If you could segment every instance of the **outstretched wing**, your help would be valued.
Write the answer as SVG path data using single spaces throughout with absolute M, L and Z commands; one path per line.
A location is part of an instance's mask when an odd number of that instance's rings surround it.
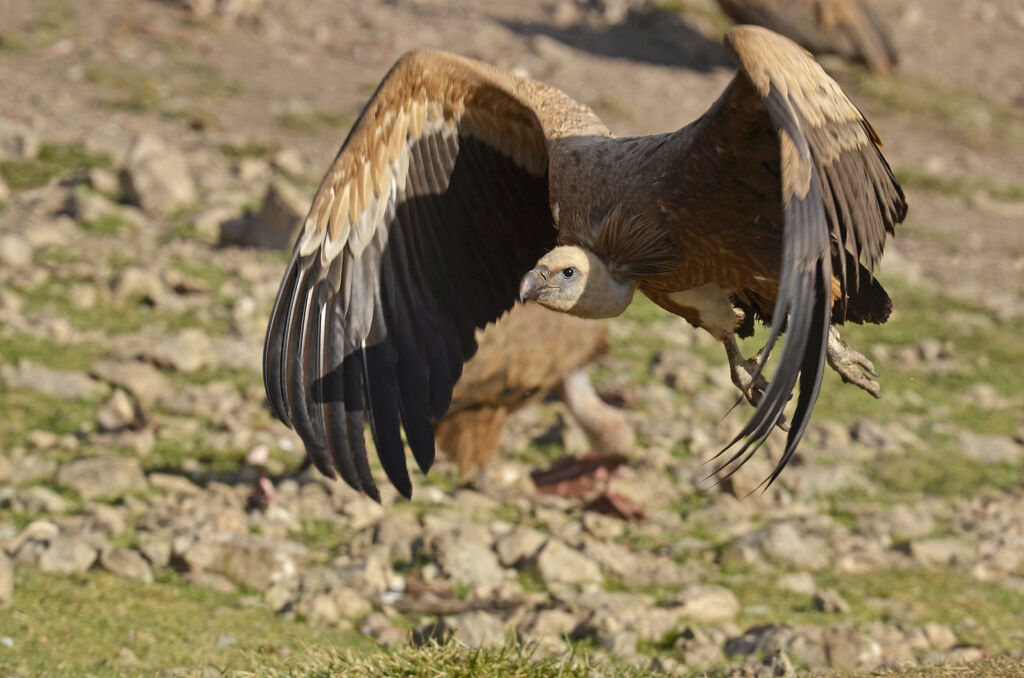
M 424 472 L 434 458 L 434 424 L 445 414 L 464 362 L 477 350 L 473 331 L 495 320 L 514 303 L 519 278 L 556 242 L 548 204 L 546 140 L 543 127 L 529 103 L 529 84 L 485 65 L 443 53 L 419 52 L 405 56 L 394 66 L 360 116 L 318 190 L 282 282 L 269 324 L 264 353 L 264 385 L 274 413 L 297 430 L 317 468 L 332 478 L 336 471 L 350 486 L 380 499 L 368 465 L 363 424 L 369 420 L 381 463 L 392 483 L 405 496 L 412 494 L 401 430 Z
M 726 464 L 743 463 L 768 437 L 799 381 L 799 394 L 783 456 L 768 481 L 773 481 L 791 457 L 805 429 L 820 388 L 834 300 L 840 313 L 848 297 L 866 294 L 861 265 L 870 273 L 881 257 L 886 238 L 906 215 L 905 198 L 880 150 L 881 141 L 875 131 L 837 85 L 804 50 L 791 41 L 763 28 L 742 25 L 726 34 L 726 47 L 740 69 L 728 89 L 697 125 L 692 152 L 700 154 L 710 166 L 701 169 L 729 179 L 721 190 L 737 192 L 718 198 L 733 211 L 755 203 L 756 211 L 740 216 L 748 223 L 782 220 L 782 256 L 780 276 L 765 356 L 785 329 L 787 335 L 771 382 L 751 419 L 727 449 L 740 445 Z M 833 290 L 833 278 L 838 279 L 838 290 Z
M 718 0 L 722 10 L 737 23 L 763 26 L 784 35 L 817 54 L 835 54 L 849 60 L 862 62 L 878 73 L 888 73 L 897 64 L 897 54 L 884 24 L 863 0 Z

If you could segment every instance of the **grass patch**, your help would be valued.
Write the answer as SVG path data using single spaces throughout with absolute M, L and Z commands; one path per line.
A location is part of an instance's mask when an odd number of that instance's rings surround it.
M 234 596 L 182 585 L 177 575 L 165 570 L 158 573 L 158 581 L 148 587 L 97 571 L 72 577 L 43 575 L 27 568 L 20 571 L 11 612 L 0 616 L 0 635 L 11 638 L 14 646 L 3 648 L 0 665 L 14 675 L 53 676 L 93 674 L 99 678 L 122 676 L 159 675 L 160 670 L 180 668 L 190 673 L 210 666 L 235 676 L 247 670 L 260 674 L 306 662 L 317 663 L 318 647 L 367 648 L 372 644 L 355 633 L 299 624 L 280 618 L 263 605 L 241 606 Z M 132 651 L 138 662 L 118 658 L 121 647 Z
M 0 171 L 9 186 L 14 190 L 22 190 L 34 188 L 44 185 L 54 178 L 97 167 L 108 168 L 112 166 L 111 159 L 107 155 L 90 151 L 80 144 L 70 144 L 45 142 L 40 145 L 38 157 L 34 160 L 13 160 L 0 162 Z
M 1013 184 L 998 184 L 986 178 L 969 176 L 956 178 L 931 173 L 919 168 L 907 167 L 898 167 L 893 170 L 897 180 L 906 188 L 928 190 L 962 198 L 967 198 L 979 191 L 983 192 L 998 200 L 1013 202 L 1024 201 L 1024 186 Z
M 813 610 L 810 597 L 779 589 L 772 578 L 753 571 L 729 572 L 726 567 L 722 581 L 738 595 L 743 610 L 760 609 L 764 614 L 751 615 L 743 611 L 738 622 L 741 627 L 770 620 L 784 620 L 789 624 L 825 625 L 842 621 L 856 624 L 874 621 L 922 623 L 934 622 L 952 626 L 961 642 L 978 644 L 991 653 L 1019 650 L 1019 636 L 1024 630 L 1024 622 L 1017 611 L 1024 609 L 1024 594 L 1006 589 L 994 583 L 978 581 L 963 571 L 918 568 L 878 571 L 858 574 L 827 572 L 818 573 L 815 578 L 819 587 L 836 589 L 851 606 L 851 613 L 840 615 Z M 879 598 L 903 605 L 886 606 L 887 613 L 870 604 Z M 893 607 L 905 609 L 907 618 L 891 619 Z
M 104 297 L 98 298 L 94 306 L 85 310 L 76 309 L 69 301 L 65 284 L 52 281 L 31 289 L 14 288 L 32 308 L 62 316 L 80 330 L 99 330 L 113 334 L 133 332 L 145 329 L 169 332 L 189 328 L 202 327 L 211 335 L 230 333 L 232 326 L 229 312 L 225 309 L 211 308 L 188 309 L 181 313 L 174 313 L 142 303 L 123 304 Z
M 15 445 L 23 443 L 30 431 L 37 430 L 47 431 L 60 435 L 75 433 L 84 427 L 94 427 L 97 403 L 89 400 L 61 400 L 42 394 L 18 390 L 7 389 L 0 391 L 4 406 L 0 409 L 0 434 L 6 444 Z M 57 452 L 48 452 L 53 457 Z
M 121 215 L 115 212 L 110 212 L 93 221 L 83 222 L 79 222 L 79 228 L 84 232 L 93 236 L 113 236 L 117 235 L 125 228 L 129 226 L 129 222 Z
M 308 110 L 283 113 L 277 116 L 277 122 L 284 127 L 294 131 L 315 134 L 328 130 L 339 129 L 346 129 L 352 126 L 355 118 L 347 114 L 335 111 L 319 110 Z
M 242 144 L 223 143 L 218 148 L 223 155 L 230 160 L 237 161 L 246 158 L 267 158 L 271 156 L 279 150 L 280 146 L 274 143 L 266 143 L 254 140 L 249 140 Z
M 1024 143 L 1024 112 L 990 98 L 972 89 L 943 85 L 927 77 L 913 77 L 899 72 L 887 75 L 872 74 L 864 69 L 858 69 L 850 74 L 856 89 L 862 94 L 891 110 L 907 113 L 919 118 L 941 124 L 948 134 L 953 134 L 963 141 L 975 145 L 979 139 L 1004 143 Z
M 116 67 L 94 65 L 87 68 L 85 72 L 86 81 L 109 91 L 110 95 L 102 100 L 104 104 L 115 109 L 133 111 L 150 111 L 158 109 L 169 94 L 166 81 L 149 72 L 144 72 L 132 66 L 123 64 Z
M 19 52 L 35 49 L 40 49 L 52 44 L 68 33 L 75 16 L 74 10 L 69 3 L 59 0 L 53 0 L 46 3 L 38 17 L 27 24 L 12 30 L 0 31 L 0 49 L 15 52 Z
M 599 676 L 615 676 L 619 678 L 633 678 L 668 675 L 657 671 L 591 660 L 585 654 L 575 651 L 566 656 L 547 658 L 537 657 L 531 649 L 510 641 L 504 647 L 493 649 L 468 649 L 455 642 L 404 648 L 387 653 L 359 654 L 351 650 L 324 650 L 310 657 L 309 663 L 256 673 L 240 672 L 239 677 L 259 676 L 269 678 L 376 678 L 380 676 L 410 678 L 592 678 Z
M 48 338 L 14 332 L 3 336 L 0 340 L 0 362 L 14 365 L 22 359 L 26 359 L 34 363 L 55 369 L 68 370 L 88 370 L 94 361 L 107 353 L 101 347 L 91 344 L 67 344 L 56 342 Z

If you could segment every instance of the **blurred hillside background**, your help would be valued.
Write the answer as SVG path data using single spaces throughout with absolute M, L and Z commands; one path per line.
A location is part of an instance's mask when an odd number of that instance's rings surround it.
M 385 487 L 381 506 L 313 473 L 279 480 L 266 510 L 246 511 L 254 482 L 296 469 L 303 457 L 299 439 L 268 413 L 259 368 L 266 320 L 288 255 L 286 238 L 366 100 L 399 54 L 419 46 L 449 49 L 555 84 L 592 107 L 618 136 L 678 129 L 704 112 L 734 75 L 720 38 L 730 24 L 712 0 L 337 1 L 333 0 L 0 0 L 0 676 L 443 675 L 517 676 L 652 675 L 770 676 L 834 670 L 847 675 L 920 667 L 920 675 L 1018 675 L 1024 640 L 1024 8 L 1020 0 L 872 0 L 895 40 L 902 62 L 887 78 L 827 58 L 822 61 L 878 129 L 911 208 L 879 272 L 897 307 L 888 324 L 843 332 L 883 373 L 881 402 L 829 376 L 798 457 L 768 492 L 751 492 L 769 472 L 779 438 L 728 482 L 716 482 L 706 461 L 745 419 L 745 405 L 723 418 L 736 397 L 721 349 L 681 321 L 641 302 L 610 324 L 611 349 L 590 370 L 602 394 L 622 407 L 638 432 L 637 452 L 606 481 L 644 514 L 628 521 L 580 496 L 538 495 L 528 474 L 563 455 L 589 451 L 578 427 L 554 399 L 519 412 L 505 429 L 501 458 L 470 488 L 456 487 L 454 465 L 441 459 L 407 503 Z M 416 648 L 423 639 L 453 637 L 454 644 Z

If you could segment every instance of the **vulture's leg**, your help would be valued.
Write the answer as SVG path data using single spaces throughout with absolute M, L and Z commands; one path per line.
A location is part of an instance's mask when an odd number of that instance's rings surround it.
M 729 334 L 721 340 L 725 347 L 730 367 L 732 381 L 741 391 L 750 403 L 756 407 L 768 386 L 768 383 L 763 374 L 758 374 L 758 368 L 762 355 L 763 349 L 749 359 L 745 359 L 742 355 L 733 334 Z
M 756 407 L 760 401 L 769 384 L 763 374 L 756 373 L 764 351 L 764 347 L 749 359 L 744 359 L 735 340 L 734 335 L 730 335 L 722 340 L 725 346 L 730 365 L 732 381 L 739 388 L 750 403 Z M 782 431 L 790 431 L 784 415 L 780 415 L 776 423 Z
M 634 448 L 634 431 L 621 411 L 603 401 L 597 393 L 586 372 L 581 368 L 572 371 L 563 379 L 562 394 L 568 409 L 580 424 L 590 443 L 599 453 L 629 455 Z
M 827 361 L 830 367 L 838 373 L 845 382 L 855 384 L 875 397 L 880 398 L 880 385 L 868 376 L 865 372 L 875 377 L 879 376 L 870 360 L 841 340 L 838 332 L 834 327 L 830 327 L 827 345 Z

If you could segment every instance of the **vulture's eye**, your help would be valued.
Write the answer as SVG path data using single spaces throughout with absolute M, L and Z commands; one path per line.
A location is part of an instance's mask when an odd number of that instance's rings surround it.
M 575 277 L 576 273 L 576 269 L 573 267 L 569 267 L 562 269 L 561 274 L 563 278 L 567 279 L 571 279 Z

